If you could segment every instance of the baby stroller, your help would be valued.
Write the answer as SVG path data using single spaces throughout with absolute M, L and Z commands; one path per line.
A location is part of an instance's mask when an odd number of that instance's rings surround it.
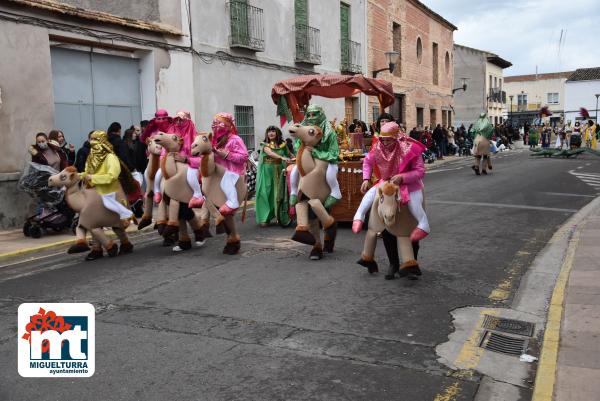
M 28 193 L 31 197 L 37 200 L 36 212 L 34 216 L 27 217 L 23 226 L 23 232 L 26 237 L 40 238 L 43 234 L 45 230 L 52 230 L 58 232 L 68 228 L 74 229 L 77 224 L 74 211 L 69 208 L 64 199 L 64 189 L 48 186 L 48 180 L 51 175 L 57 174 L 59 172 L 48 166 L 30 162 L 27 170 L 19 180 L 18 187 L 21 191 Z

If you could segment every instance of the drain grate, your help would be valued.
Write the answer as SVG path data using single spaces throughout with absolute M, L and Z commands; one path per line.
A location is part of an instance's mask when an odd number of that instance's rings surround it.
M 528 340 L 521 338 L 514 337 L 486 330 L 483 335 L 480 343 L 480 347 L 491 351 L 511 355 L 520 355 L 524 353 L 528 344 Z
M 534 327 L 533 323 L 517 320 L 501 318 L 494 316 L 489 315 L 485 315 L 485 319 L 483 323 L 483 328 L 486 329 L 498 331 L 531 337 L 533 335 Z

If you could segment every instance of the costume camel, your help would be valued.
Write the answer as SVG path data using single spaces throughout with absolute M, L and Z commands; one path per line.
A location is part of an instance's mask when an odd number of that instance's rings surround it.
M 337 225 L 335 220 L 327 211 L 323 204 L 332 191 L 326 180 L 326 174 L 328 166 L 328 162 L 314 158 L 311 153 L 311 149 L 319 143 L 323 135 L 322 130 L 316 126 L 304 126 L 296 124 L 290 127 L 289 131 L 292 137 L 300 139 L 301 145 L 297 153 L 296 163 L 300 176 L 298 195 L 298 203 L 296 204 L 297 226 L 292 240 L 305 244 L 314 246 L 309 257 L 313 260 L 321 259 L 323 251 L 332 252 L 337 232 Z M 321 241 L 319 221 L 324 229 L 325 248 Z M 311 218 L 310 213 L 311 209 L 316 218 Z
M 154 138 L 149 138 L 147 141 L 148 159 L 148 164 L 144 173 L 146 182 L 146 187 L 147 189 L 144 200 L 144 213 L 138 225 L 139 230 L 151 225 L 153 216 L 153 195 L 154 182 L 157 172 L 160 167 L 160 157 L 163 147 L 154 140 Z M 166 207 L 162 201 L 159 204 L 159 215 L 157 220 L 157 224 L 166 224 Z
M 194 232 L 196 245 L 201 246 L 209 235 L 209 215 L 207 207 L 200 209 L 200 219 L 191 210 L 188 214 L 187 219 L 180 213 L 180 203 L 187 205 L 192 197 L 193 192 L 187 182 L 187 164 L 177 160 L 183 141 L 178 135 L 160 132 L 153 137 L 154 142 L 166 149 L 167 153 L 161 160 L 160 166 L 162 173 L 165 198 L 163 202 L 168 202 L 168 221 L 162 232 L 164 239 L 173 238 L 178 232 L 178 245 L 172 249 L 176 251 L 191 249 L 191 240 L 188 234 L 186 220 Z
M 221 165 L 215 162 L 212 143 L 212 133 L 201 132 L 197 134 L 191 147 L 191 153 L 195 156 L 202 156 L 200 167 L 200 172 L 202 184 L 202 189 L 207 201 L 203 207 L 208 208 L 211 215 L 216 216 L 215 223 L 219 229 L 222 225 L 228 235 L 226 244 L 222 253 L 233 255 L 238 253 L 241 245 L 240 241 L 240 237 L 236 227 L 234 215 L 228 215 L 224 217 L 218 212 L 217 208 L 223 205 L 227 200 L 224 192 L 221 187 L 221 181 L 225 172 L 225 168 Z M 236 188 L 238 199 L 246 199 L 247 189 L 245 178 L 241 178 L 236 183 Z
M 89 231 L 95 241 L 92 246 L 93 251 L 102 253 L 102 248 L 106 249 L 108 255 L 112 257 L 121 254 L 132 252 L 133 246 L 127 236 L 123 223 L 118 214 L 106 208 L 103 203 L 101 197 L 94 188 L 84 188 L 81 184 L 80 177 L 75 167 L 69 166 L 59 173 L 49 177 L 49 186 L 58 187 L 66 187 L 65 199 L 70 208 L 79 214 L 79 219 L 76 231 L 77 242 L 69 248 L 68 253 L 78 253 L 90 250 L 87 244 L 86 236 Z M 103 227 L 111 227 L 119 239 L 120 243 L 120 249 L 104 232 Z M 126 196 L 120 187 L 116 195 L 116 200 L 125 200 Z
M 398 186 L 390 182 L 384 182 L 377 189 L 377 195 L 372 205 L 369 218 L 368 229 L 365 239 L 362 256 L 358 263 L 367 268 L 370 274 L 378 271 L 378 266 L 374 259 L 377 239 L 377 235 L 385 230 L 397 237 L 398 252 L 402 261 L 399 272 L 401 277 L 407 276 L 411 279 L 416 279 L 421 273 L 418 263 L 415 259 L 412 244 L 410 239 L 410 235 L 417 225 L 417 222 L 409 210 L 407 205 L 400 205 L 398 199 L 400 199 Z M 390 278 L 393 278 L 396 272 L 392 271 Z

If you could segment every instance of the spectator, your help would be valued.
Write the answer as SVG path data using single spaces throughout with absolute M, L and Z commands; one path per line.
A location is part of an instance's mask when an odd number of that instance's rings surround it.
M 448 145 L 448 152 L 451 154 L 455 154 L 453 155 L 458 156 L 458 146 L 456 145 L 454 127 L 450 127 L 448 131 L 447 137 Z
M 125 144 L 127 148 L 128 158 L 131 162 L 134 168 L 135 166 L 135 151 L 134 134 L 134 130 L 133 126 L 125 130 L 122 140 Z
M 87 159 L 90 152 L 90 140 L 91 134 L 95 131 L 93 130 L 88 133 L 88 140 L 85 141 L 81 148 L 77 151 L 76 156 L 76 160 L 74 165 L 78 172 L 84 172 Z
M 436 148 L 436 154 L 438 159 L 443 160 L 443 156 L 445 152 L 444 143 L 444 131 L 439 123 L 437 125 L 433 132 L 432 137 L 433 140 Z
M 30 146 L 29 151 L 32 156 L 32 160 L 31 161 L 36 163 L 49 166 L 58 171 L 61 171 L 68 166 L 68 162 L 64 153 L 60 148 L 58 144 L 56 144 L 52 141 L 49 141 L 47 135 L 41 131 L 40 133 L 36 134 L 36 143 Z
M 130 171 L 134 171 L 134 166 L 132 162 L 129 157 L 129 151 L 127 145 L 123 141 L 121 137 L 121 125 L 117 122 L 113 122 L 109 127 L 107 131 L 108 139 L 112 146 L 114 151 L 117 156 L 127 167 Z
M 133 163 L 136 170 L 143 173 L 146 168 L 148 163 L 147 152 L 147 145 L 141 141 L 142 124 L 139 126 L 133 125 L 129 128 L 133 130 L 132 138 L 134 145 L 134 152 Z
M 73 144 L 68 144 L 64 137 L 64 133 L 59 130 L 52 130 L 48 135 L 48 140 L 54 141 L 59 145 L 60 149 L 65 155 L 69 166 L 74 164 L 75 160 L 75 148 Z
M 420 132 L 416 130 L 418 129 L 415 127 L 413 127 L 409 134 L 409 135 L 412 139 L 419 140 L 420 138 Z

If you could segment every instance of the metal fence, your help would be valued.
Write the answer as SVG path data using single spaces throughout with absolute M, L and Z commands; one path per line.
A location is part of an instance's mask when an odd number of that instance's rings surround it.
M 301 24 L 295 26 L 296 44 L 296 61 L 300 62 L 304 62 L 312 64 L 321 64 L 320 34 L 320 30 L 306 25 L 299 25 Z
M 231 34 L 229 38 L 230 46 L 235 47 L 241 47 L 254 50 L 261 51 L 265 49 L 263 15 L 263 9 L 252 6 L 244 1 L 233 0 L 228 3 L 230 19 Z
M 356 73 L 360 73 L 362 69 L 361 50 L 361 44 L 350 40 L 341 40 L 341 71 L 344 72 Z
M 253 106 L 242 106 L 234 105 L 234 115 L 239 135 L 242 139 L 248 149 L 255 149 L 254 126 L 254 121 Z

